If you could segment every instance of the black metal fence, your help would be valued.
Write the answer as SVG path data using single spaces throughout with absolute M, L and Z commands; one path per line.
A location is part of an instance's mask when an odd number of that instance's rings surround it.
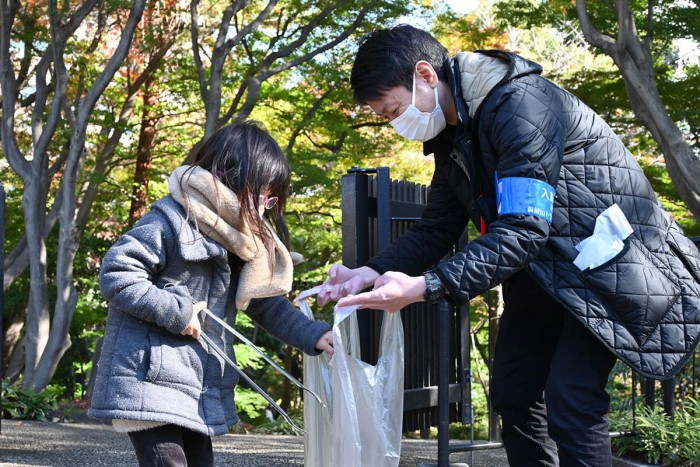
M 419 430 L 426 437 L 431 427 L 438 427 L 438 464 L 447 465 L 450 450 L 471 450 L 498 446 L 498 423 L 490 410 L 489 439 L 487 443 L 471 443 L 470 447 L 449 447 L 449 423 L 459 422 L 472 428 L 470 439 L 473 439 L 474 413 L 471 395 L 471 388 L 473 380 L 471 367 L 469 307 L 454 307 L 444 300 L 437 309 L 423 303 L 412 305 L 401 311 L 405 337 L 404 417 L 403 432 Z M 402 235 L 421 215 L 427 200 L 427 187 L 411 183 L 391 180 L 388 167 L 381 167 L 376 169 L 353 169 L 342 178 L 342 207 L 343 263 L 350 268 L 361 266 L 372 256 Z M 379 334 L 383 314 L 376 311 L 358 310 L 362 359 L 372 364 L 376 363 Z M 455 249 L 466 243 L 468 239 L 466 232 Z
M 470 307 L 455 307 L 443 300 L 436 310 L 423 303 L 411 305 L 401 312 L 405 335 L 404 433 L 419 430 L 426 437 L 431 427 L 438 428 L 438 465 L 448 465 L 450 453 L 501 447 L 498 416 L 492 411 L 487 397 L 487 439 L 475 440 L 474 431 L 475 414 L 472 399 L 472 387 L 474 380 L 472 371 Z M 342 214 L 343 264 L 352 268 L 360 266 L 403 234 L 421 215 L 427 200 L 427 187 L 411 183 L 391 180 L 388 167 L 373 169 L 352 168 L 342 179 Z M 382 313 L 376 311 L 358 310 L 362 359 L 372 364 L 376 363 Z M 654 407 L 657 392 L 654 388 L 660 386 L 664 409 L 671 416 L 674 410 L 674 395 L 677 379 L 659 383 L 649 379 L 643 383 L 646 404 Z M 488 368 L 490 368 L 497 328 L 496 308 L 490 292 L 484 296 L 488 312 Z M 449 425 L 453 421 L 470 426 L 469 442 L 449 444 Z M 624 432 L 611 433 L 611 437 L 634 433 L 634 408 L 640 379 L 632 373 L 630 387 L 633 426 Z M 696 391 L 697 372 L 696 357 L 689 363 L 692 392 Z M 467 243 L 466 230 L 455 249 Z M 694 241 L 700 245 L 700 237 Z
M 469 410 L 468 386 L 465 381 L 469 374 L 468 317 L 469 309 L 459 309 L 445 317 L 445 321 L 434 319 L 435 311 L 425 304 L 415 304 L 402 311 L 402 320 L 406 337 L 404 358 L 406 363 L 403 430 L 408 431 L 420 430 L 423 434 L 439 423 L 438 406 L 438 378 L 445 377 L 449 398 L 448 421 L 465 421 L 465 411 Z M 354 169 L 342 178 L 343 246 L 343 263 L 349 267 L 358 267 L 405 232 L 421 216 L 427 197 L 427 187 L 410 183 L 390 180 L 388 167 L 368 170 Z M 383 313 L 358 309 L 358 325 L 360 330 L 362 359 L 374 365 L 378 357 L 377 349 Z

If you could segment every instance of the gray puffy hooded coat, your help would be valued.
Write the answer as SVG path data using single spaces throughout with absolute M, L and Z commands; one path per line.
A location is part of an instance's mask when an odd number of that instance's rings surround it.
M 453 300 L 461 304 L 510 278 L 524 268 L 550 294 L 578 318 L 615 354 L 645 376 L 667 378 L 678 372 L 700 340 L 700 256 L 697 249 L 660 204 L 638 163 L 606 123 L 579 99 L 539 75 L 542 67 L 513 54 L 500 51 L 458 54 L 445 68 L 460 121 L 457 127 L 449 127 L 424 147 L 426 154 L 435 153 L 435 170 L 424 216 L 403 238 L 366 264 L 379 272 L 397 270 L 416 275 L 435 264 L 447 251 L 445 246 L 455 244 L 469 220 L 485 226 L 485 233 L 435 269 Z M 581 271 L 572 263 L 578 252 L 575 246 L 593 233 L 596 218 L 613 203 L 619 206 L 634 230 L 621 253 L 596 269 Z M 556 189 L 552 223 L 540 217 L 522 214 L 497 215 L 495 196 L 495 178 L 520 177 L 542 180 Z
M 192 338 L 179 334 L 188 326 L 194 302 L 206 301 L 210 310 L 233 327 L 236 317 L 235 298 L 238 276 L 232 273 L 226 249 L 215 241 L 198 233 L 185 219 L 184 209 L 171 196 L 154 203 L 150 212 L 140 220 L 134 228 L 122 236 L 106 254 L 101 267 L 100 282 L 102 293 L 109 302 L 108 318 L 89 415 L 100 418 L 140 420 L 170 423 L 209 435 L 225 434 L 238 420 L 234 400 L 234 389 L 239 375 L 217 355 Z M 245 312 L 274 336 L 312 355 L 319 354 L 314 345 L 330 327 L 327 323 L 309 320 L 284 297 L 253 299 Z M 232 336 L 213 320 L 203 318 L 202 329 L 233 360 Z

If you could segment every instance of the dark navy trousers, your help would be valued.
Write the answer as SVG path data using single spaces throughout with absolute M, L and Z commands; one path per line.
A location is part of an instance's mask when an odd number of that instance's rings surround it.
M 616 358 L 584 325 L 539 287 L 526 271 L 514 275 L 503 288 L 505 304 L 495 348 L 491 393 L 493 408 L 502 418 L 502 437 L 510 466 L 601 466 L 609 467 L 612 462 L 607 414 L 609 410 L 610 398 L 604 389 Z

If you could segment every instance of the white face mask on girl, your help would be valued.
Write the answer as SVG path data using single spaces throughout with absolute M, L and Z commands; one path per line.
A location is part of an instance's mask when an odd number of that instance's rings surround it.
M 431 139 L 438 135 L 446 126 L 446 122 L 444 114 L 439 104 L 437 86 L 434 90 L 435 100 L 436 106 L 432 112 L 421 112 L 415 105 L 415 72 L 413 78 L 412 103 L 401 115 L 389 122 L 399 135 L 405 138 L 423 142 Z

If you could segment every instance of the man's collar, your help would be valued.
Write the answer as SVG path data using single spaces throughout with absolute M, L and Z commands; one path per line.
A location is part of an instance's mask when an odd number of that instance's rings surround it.
M 448 153 L 452 150 L 456 127 L 448 124 L 445 129 L 435 137 L 423 143 L 423 148 L 424 155 Z

